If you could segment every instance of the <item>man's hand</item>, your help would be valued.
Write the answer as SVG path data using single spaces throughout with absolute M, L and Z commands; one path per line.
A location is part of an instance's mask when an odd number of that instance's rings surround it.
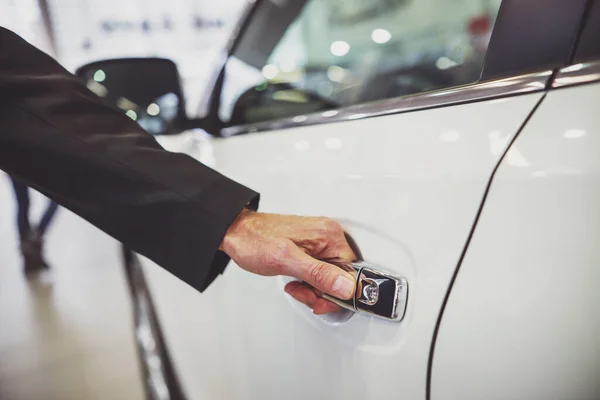
M 299 301 L 310 307 L 316 315 L 336 311 L 340 307 L 320 297 L 324 292 L 342 299 L 349 299 L 354 295 L 355 278 L 340 268 L 327 262 L 347 262 L 354 261 L 356 257 L 345 238 L 343 230 L 339 224 L 331 219 L 259 213 L 243 210 L 229 228 L 220 247 L 227 254 L 241 267 L 250 272 L 265 276 L 284 275 L 294 277 L 311 285 L 309 286 L 302 282 L 291 282 L 285 287 L 286 292 Z

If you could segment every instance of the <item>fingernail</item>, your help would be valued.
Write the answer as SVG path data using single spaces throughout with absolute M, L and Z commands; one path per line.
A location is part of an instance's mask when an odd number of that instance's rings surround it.
M 333 294 L 338 297 L 343 299 L 347 299 L 351 298 L 354 292 L 355 288 L 355 281 L 348 276 L 343 274 L 339 274 L 335 279 L 332 287 Z

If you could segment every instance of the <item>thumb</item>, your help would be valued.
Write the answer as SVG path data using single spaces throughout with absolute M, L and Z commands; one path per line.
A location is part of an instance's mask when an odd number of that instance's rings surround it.
M 285 264 L 285 274 L 304 281 L 320 291 L 341 299 L 350 299 L 354 295 L 355 287 L 355 277 L 347 272 L 336 266 L 313 258 L 294 245 Z

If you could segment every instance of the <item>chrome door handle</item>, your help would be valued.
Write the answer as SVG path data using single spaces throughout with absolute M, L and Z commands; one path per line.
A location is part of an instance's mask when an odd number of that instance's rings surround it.
M 395 322 L 399 322 L 403 319 L 405 312 L 408 294 L 408 281 L 403 277 L 398 275 L 380 271 L 380 268 L 371 264 L 361 261 L 357 261 L 348 264 L 340 265 L 340 267 L 353 274 L 356 279 L 356 288 L 355 297 L 349 300 L 342 300 L 326 294 L 323 296 L 327 299 L 346 309 L 359 313 L 368 314 L 375 317 Z

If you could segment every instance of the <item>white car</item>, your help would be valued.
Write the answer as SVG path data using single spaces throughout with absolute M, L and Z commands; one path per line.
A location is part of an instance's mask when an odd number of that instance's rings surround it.
M 359 298 L 340 312 L 319 317 L 284 293 L 285 278 L 255 276 L 231 265 L 202 295 L 146 259 L 127 253 L 126 266 L 132 284 L 138 343 L 151 399 L 387 399 L 434 400 L 499 399 L 600 399 L 600 240 L 600 1 L 576 0 L 395 0 L 325 0 L 291 1 L 259 0 L 251 2 L 217 74 L 202 117 L 165 124 L 177 127 L 201 128 L 211 136 L 187 132 L 158 138 L 166 148 L 189 153 L 211 167 L 261 193 L 263 212 L 330 216 L 341 222 L 363 256 Z M 148 106 L 146 117 L 160 117 L 158 108 Z M 173 88 L 180 106 L 184 104 L 180 88 Z

